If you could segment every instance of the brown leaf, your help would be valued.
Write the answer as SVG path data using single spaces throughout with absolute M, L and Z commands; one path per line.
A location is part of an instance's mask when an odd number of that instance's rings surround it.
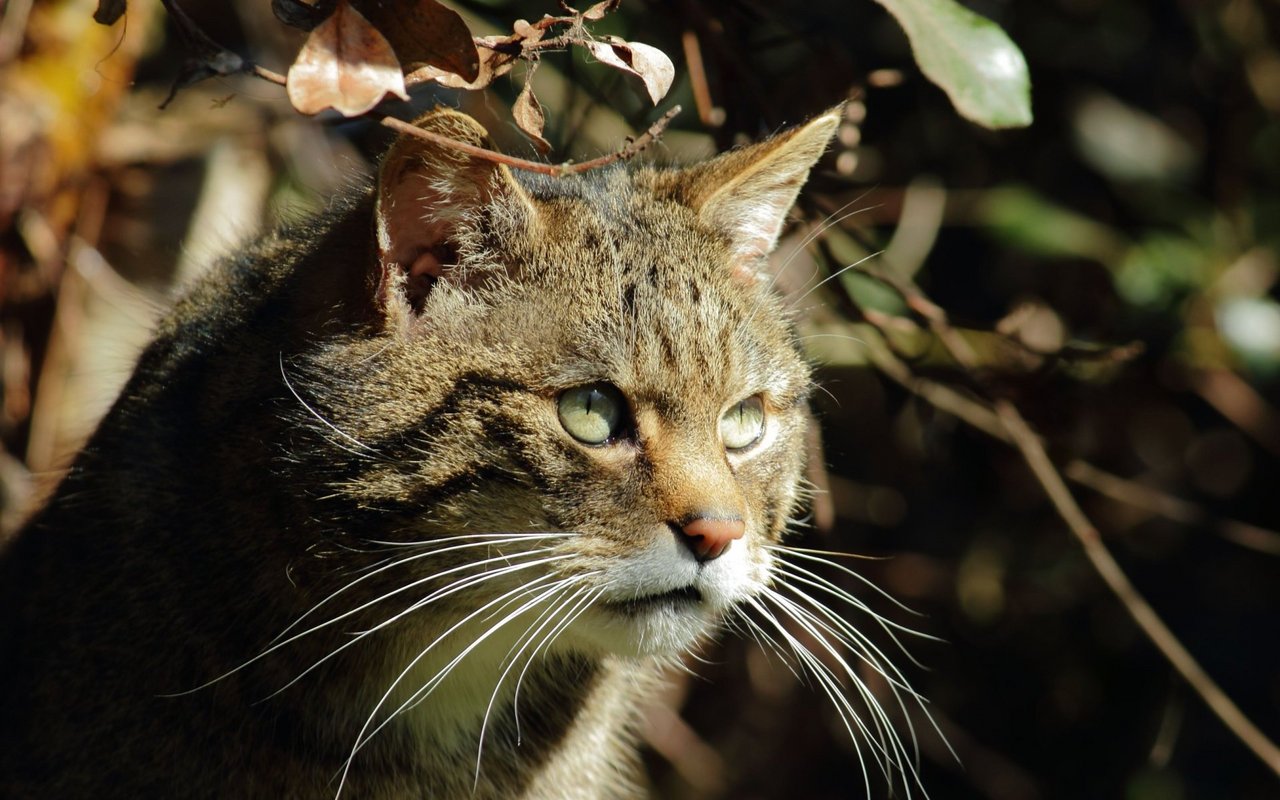
M 415 70 L 427 66 L 458 75 L 466 82 L 475 81 L 480 75 L 481 59 L 470 31 L 460 15 L 435 0 L 394 0 L 350 0 L 387 39 L 405 70 Z
M 518 127 L 532 139 L 538 151 L 545 154 L 551 150 L 551 144 L 541 136 L 545 122 L 545 115 L 540 104 L 532 90 L 532 70 L 527 78 L 524 86 L 517 98 L 513 107 L 513 115 Z
M 545 29 L 535 27 L 527 21 L 523 19 L 517 19 L 513 24 L 513 29 L 514 35 L 508 38 L 513 41 L 530 42 L 536 42 L 540 40 L 545 33 Z
M 516 60 L 514 56 L 494 51 L 482 49 L 479 69 L 476 78 L 470 81 L 452 72 L 431 66 L 424 66 L 405 76 L 406 85 L 413 85 L 430 81 L 434 81 L 445 87 L 472 90 L 483 88 L 490 84 L 497 78 L 511 70 Z
M 629 43 L 615 36 L 608 36 L 603 40 L 585 42 L 586 46 L 600 62 L 637 76 L 641 78 L 652 101 L 656 105 L 669 90 L 674 79 L 674 66 L 668 57 L 661 51 L 651 46 L 639 43 Z
M 331 16 L 312 31 L 287 75 L 286 88 L 290 101 L 297 110 L 312 115 L 330 106 L 349 118 L 371 110 L 388 92 L 407 100 L 403 75 L 389 41 L 345 0 L 339 0 Z
M 406 84 L 413 85 L 429 81 L 434 81 L 445 87 L 473 90 L 486 87 L 499 77 L 509 72 L 517 61 L 524 43 L 539 41 L 546 31 L 531 25 L 524 20 L 517 20 L 513 27 L 514 31 L 512 35 L 479 37 L 473 41 L 479 44 L 480 63 L 477 75 L 471 79 L 444 69 L 431 66 L 421 67 L 406 76 Z
M 593 5 L 581 14 L 583 18 L 590 21 L 597 21 L 616 9 L 619 5 L 621 0 L 604 0 Z

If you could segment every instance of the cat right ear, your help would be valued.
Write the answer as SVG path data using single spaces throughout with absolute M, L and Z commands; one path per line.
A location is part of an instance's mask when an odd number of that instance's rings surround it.
M 381 272 L 378 288 L 379 301 L 390 316 L 406 305 L 412 313 L 420 312 L 432 286 L 439 280 L 457 277 L 453 273 L 466 233 L 481 228 L 492 206 L 502 205 L 507 215 L 534 214 L 533 202 L 504 165 L 408 134 L 401 134 L 383 158 L 379 173 L 375 215 L 377 243 Z M 414 121 L 417 128 L 470 145 L 492 150 L 487 131 L 470 116 L 441 107 Z
M 744 281 L 754 281 L 765 259 L 774 248 L 786 218 L 811 169 L 824 152 L 837 129 L 844 108 L 838 106 L 802 125 L 774 136 L 762 142 L 731 151 L 703 164 L 668 174 L 668 192 L 695 210 L 700 220 L 710 228 L 724 234 L 729 241 L 734 274 Z

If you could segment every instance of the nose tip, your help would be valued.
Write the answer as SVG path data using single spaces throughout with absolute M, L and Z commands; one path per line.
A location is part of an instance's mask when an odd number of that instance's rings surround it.
M 698 516 L 681 524 L 679 528 L 684 537 L 683 541 L 692 551 L 699 561 L 708 561 L 719 557 L 728 549 L 733 540 L 742 538 L 745 532 L 745 522 L 738 518 L 718 518 L 706 516 Z

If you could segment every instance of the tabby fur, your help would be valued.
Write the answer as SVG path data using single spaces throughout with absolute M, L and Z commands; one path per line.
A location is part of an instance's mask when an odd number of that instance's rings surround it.
M 798 190 L 834 132 L 839 114 L 832 112 L 774 138 L 687 169 L 613 168 L 560 179 L 528 175 L 411 137 L 400 138 L 383 161 L 377 186 L 340 201 L 323 217 L 269 234 L 205 275 L 167 316 L 123 391 L 48 505 L 7 548 L 0 562 L 0 796 L 607 798 L 636 796 L 635 716 L 662 671 L 775 579 L 776 544 L 800 506 L 810 376 L 789 317 L 762 268 Z M 557 397 L 567 388 L 601 382 L 617 387 L 627 401 L 625 430 L 601 446 L 576 441 L 557 418 Z M 727 408 L 749 396 L 762 397 L 767 419 L 761 441 L 741 452 L 726 450 L 716 427 Z M 680 526 L 697 517 L 742 520 L 746 534 L 716 559 L 698 560 Z M 427 130 L 487 146 L 481 126 L 458 112 L 438 110 L 418 122 Z M 644 597 L 687 592 L 696 599 L 649 603 Z

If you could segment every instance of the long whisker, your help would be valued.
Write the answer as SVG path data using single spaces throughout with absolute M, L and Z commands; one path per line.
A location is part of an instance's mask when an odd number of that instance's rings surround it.
M 727 621 L 732 630 L 739 631 L 738 624 L 744 625 L 747 633 L 765 652 L 771 652 L 799 682 L 807 685 L 808 681 L 802 672 L 798 671 L 779 643 L 766 631 L 738 609 L 738 613 Z
M 783 587 L 811 606 L 821 617 L 817 617 L 806 606 L 796 606 L 794 601 L 772 592 L 774 600 L 802 614 L 838 642 L 850 650 L 894 688 L 905 692 L 919 701 L 923 699 L 911 689 L 903 675 L 874 643 L 846 620 L 836 614 L 816 600 L 797 588 L 784 583 Z
M 472 569 L 491 563 L 510 561 L 513 557 L 549 552 L 554 548 L 537 548 L 533 550 L 486 559 L 478 562 L 471 562 L 415 580 L 345 612 L 282 640 L 279 638 L 333 597 L 374 574 L 370 573 L 349 583 L 305 613 L 280 634 L 261 652 L 233 668 L 194 688 L 178 693 L 159 695 L 165 697 L 179 697 L 197 692 L 229 677 L 293 642 L 360 612 L 395 595 L 412 589 L 424 583 L 435 581 L 446 575 L 463 570 Z M 357 639 L 394 621 L 410 611 L 421 607 L 424 601 L 418 601 L 413 606 L 371 630 L 363 632 Z M 402 559 L 377 571 L 383 571 L 436 553 L 424 553 Z M 455 592 L 446 590 L 459 586 L 455 583 L 427 596 L 429 601 Z M 356 641 L 352 640 L 307 669 L 301 675 L 305 675 L 325 660 Z M 486 571 L 485 576 L 493 577 L 511 570 Z M 296 682 L 297 678 L 271 695 L 271 697 Z M 444 550 L 460 549 L 474 544 Z M 478 544 L 491 544 L 486 541 Z M 526 564 L 519 567 L 530 566 Z
M 939 739 L 954 753 L 937 723 L 928 709 L 927 700 L 908 685 L 905 677 L 878 647 L 847 622 L 815 599 L 795 587 L 784 583 L 783 586 L 804 601 L 853 640 L 846 638 L 822 625 L 832 636 L 855 652 L 865 663 L 885 680 L 895 698 L 911 737 L 913 748 L 918 753 L 917 739 L 912 718 L 902 698 L 903 694 L 907 695 L 921 710 Z M 798 610 L 819 624 L 822 622 L 803 609 Z M 900 648 L 901 644 L 886 630 Z M 902 650 L 910 657 L 909 652 Z
M 848 219 L 859 214 L 869 211 L 873 207 L 856 208 L 846 213 L 846 210 L 860 202 L 872 191 L 868 189 L 834 211 L 824 219 L 799 242 L 775 272 L 770 284 L 771 290 L 798 255 L 811 243 L 825 234 L 831 229 Z
M 881 766 L 888 779 L 890 766 L 905 775 L 909 773 L 918 787 L 923 791 L 918 770 L 919 749 L 915 731 L 898 689 L 903 689 L 925 708 L 918 695 L 891 679 L 875 660 L 862 653 L 864 661 L 889 682 L 891 692 L 906 719 L 914 756 L 910 755 L 894 730 L 892 722 L 876 697 L 854 671 L 849 664 L 832 645 L 831 639 L 850 645 L 836 631 L 802 607 L 768 589 L 766 595 L 780 610 L 810 634 L 842 669 L 872 714 L 871 718 L 877 731 L 873 737 L 867 728 L 859 722 L 860 729 L 866 734 L 865 740 L 884 757 Z M 911 781 L 905 784 L 907 796 L 911 796 Z
M 786 599 L 768 590 L 764 597 L 774 602 L 779 609 L 813 637 L 827 654 L 843 669 L 844 674 L 852 679 L 855 690 L 863 697 L 872 713 L 872 719 L 876 727 L 876 736 L 870 736 L 869 730 L 858 717 L 860 729 L 867 733 L 867 740 L 875 746 L 891 765 L 896 765 L 896 759 L 884 745 L 887 721 L 879 705 L 856 675 L 853 669 L 839 652 L 814 624 L 812 618 Z M 830 673 L 830 669 L 823 664 L 823 669 Z M 848 701 L 844 700 L 846 707 Z
M 313 417 L 341 438 L 352 443 L 358 449 L 354 450 L 338 442 L 334 442 L 338 447 L 360 458 L 377 459 L 382 455 L 375 450 L 339 428 L 327 419 L 306 402 L 292 384 L 285 368 L 283 352 L 279 352 L 278 356 L 279 366 L 282 379 L 287 389 L 302 407 Z
M 563 554 L 487 572 L 481 575 L 465 578 L 435 592 L 369 629 L 359 633 L 353 638 L 319 659 L 269 696 L 273 697 L 289 688 L 318 667 L 348 648 L 356 644 L 368 636 L 387 627 L 402 618 L 417 611 L 432 602 L 488 581 L 493 580 L 524 569 L 570 558 L 572 554 Z M 549 576 L 543 575 L 534 580 L 540 581 Z
M 823 557 L 821 551 L 784 545 L 769 545 L 764 549 L 777 553 L 791 554 L 798 558 L 817 563 L 847 574 L 897 607 L 911 615 L 919 617 L 923 615 L 907 606 L 871 581 L 858 573 L 842 565 Z
M 793 580 L 815 588 L 867 614 L 875 620 L 878 625 L 888 633 L 898 647 L 910 658 L 910 653 L 898 639 L 894 631 L 930 641 L 942 641 L 936 637 L 894 622 L 874 611 L 862 601 L 835 583 L 809 570 L 780 559 L 777 563 L 778 571 Z
M 379 574 L 414 561 L 437 556 L 443 553 L 452 552 L 473 547 L 477 547 L 519 543 L 525 541 L 550 538 L 562 538 L 563 534 L 472 534 L 453 536 L 434 540 L 429 543 L 433 549 L 400 558 L 371 570 L 344 585 L 314 605 L 278 634 L 272 642 L 277 641 L 322 606 L 361 583 Z M 444 547 L 437 546 L 456 541 L 466 541 L 469 543 Z
M 513 618 L 564 586 L 578 580 L 578 576 L 556 580 L 549 589 L 539 586 L 554 576 L 545 574 L 500 595 L 453 624 L 419 652 L 397 676 L 375 705 L 358 734 L 342 771 L 337 791 L 340 795 L 355 756 L 381 729 L 402 712 L 414 705 L 433 690 L 462 659 Z M 497 625 L 491 627 L 473 641 L 381 722 L 370 730 L 374 720 L 393 692 L 422 659 L 447 637 L 491 608 L 497 606 L 504 607 L 533 594 L 538 594 L 533 600 L 526 602 Z
M 555 619 L 555 615 L 573 603 L 589 595 L 591 590 L 590 586 L 580 586 L 578 590 L 559 602 L 550 604 L 530 625 L 508 652 L 506 658 L 510 661 L 498 678 L 486 708 L 481 724 L 478 740 L 473 793 L 478 787 L 485 737 L 491 712 L 505 680 L 512 670 L 519 662 L 520 658 L 541 632 L 549 625 L 556 623 L 552 629 L 553 633 L 558 627 L 559 621 Z M 533 661 L 539 648 L 535 648 L 526 662 L 526 668 Z M 566 592 L 585 579 L 578 575 L 578 581 L 563 588 Z M 518 717 L 516 719 L 517 742 L 520 741 Z M 519 650 L 512 654 L 517 646 Z
M 854 262 L 851 263 L 834 272 L 808 289 L 802 294 L 788 301 L 788 306 L 793 306 L 802 301 L 827 283 L 838 278 L 847 271 L 854 269 L 875 258 L 882 255 L 883 251 L 875 251 Z
M 818 684 L 819 689 L 828 697 L 840 718 L 850 738 L 855 744 L 860 740 L 871 741 L 870 733 L 846 699 L 827 668 L 811 654 L 757 598 L 751 598 L 746 602 L 777 630 L 789 647 L 800 665 L 808 670 Z M 869 792 L 871 784 L 866 762 L 861 747 L 855 747 L 854 752 L 858 759 L 863 781 Z M 860 732 L 855 734 L 855 728 Z
M 523 739 L 520 731 L 518 710 L 520 689 L 526 673 L 529 667 L 540 652 L 545 653 L 559 636 L 601 596 L 605 593 L 606 589 L 602 587 L 584 597 L 575 608 L 570 610 L 558 627 L 553 629 L 541 645 L 531 653 L 516 681 L 516 685 L 513 695 L 513 717 L 516 723 L 517 735 L 517 744 Z

